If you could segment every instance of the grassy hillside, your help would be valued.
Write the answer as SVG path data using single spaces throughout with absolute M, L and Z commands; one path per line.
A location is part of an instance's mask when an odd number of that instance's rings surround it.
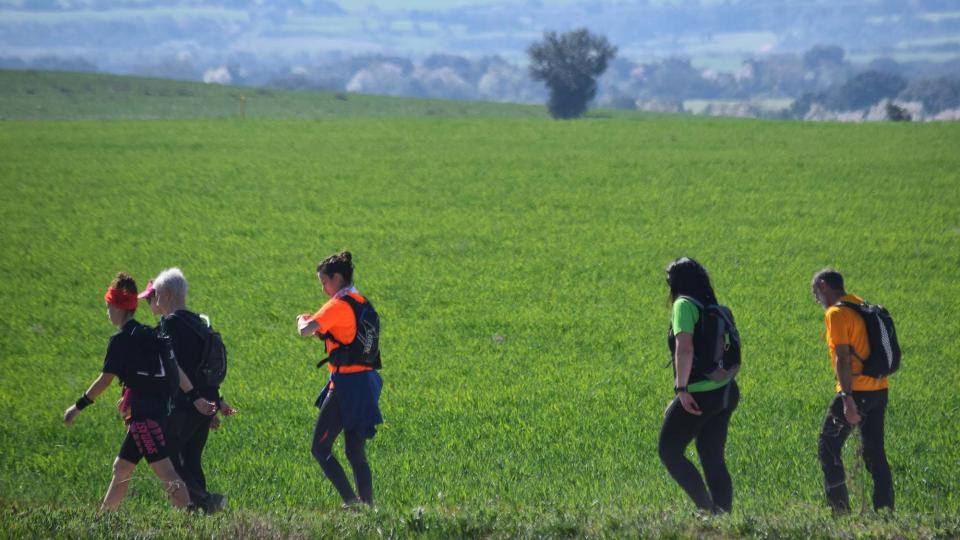
M 1 297 L 7 309 L 0 312 L 0 523 L 12 536 L 408 536 L 860 536 L 955 537 L 960 535 L 959 323 L 949 310 L 960 293 L 960 125 L 840 125 L 645 117 L 564 122 L 541 119 L 397 119 L 0 122 Z M 115 271 L 131 271 L 141 283 L 167 266 L 180 265 L 191 282 L 190 305 L 209 314 L 231 348 L 231 369 L 223 393 L 241 412 L 210 438 L 206 459 L 210 486 L 231 496 L 230 511 L 215 518 L 173 515 L 149 471 L 140 469 L 120 515 L 93 518 L 124 430 L 111 404 L 118 390 L 112 389 L 67 430 L 59 418 L 98 372 L 110 327 L 103 311 L 102 292 Z M 746 344 L 741 406 L 734 416 L 727 450 L 736 496 L 734 515 L 703 522 L 658 461 L 655 441 L 672 386 L 664 337 L 668 314 L 663 268 L 672 257 L 695 255 L 711 270 L 719 298 L 734 309 Z M 897 493 L 896 517 L 859 516 L 864 469 L 850 468 L 856 516 L 835 522 L 824 508 L 815 442 L 823 411 L 833 392 L 820 310 L 808 292 L 811 273 L 830 263 L 846 273 L 850 290 L 886 305 L 896 318 L 906 359 L 891 389 L 886 441 Z M 313 270 L 318 260 L 343 247 L 355 252 L 358 287 L 375 301 L 384 319 L 384 424 L 369 447 L 379 511 L 345 515 L 308 449 L 323 375 L 312 366 L 321 354 L 317 342 L 296 337 L 294 318 L 324 302 Z
M 215 85 L 160 79 L 87 73 L 0 70 L 0 119 L 137 119 L 230 118 L 244 115 L 248 118 L 281 118 L 320 119 L 342 117 L 416 117 L 420 116 L 489 117 L 546 117 L 546 109 L 541 106 L 361 95 L 348 93 L 306 91 L 300 92 Z

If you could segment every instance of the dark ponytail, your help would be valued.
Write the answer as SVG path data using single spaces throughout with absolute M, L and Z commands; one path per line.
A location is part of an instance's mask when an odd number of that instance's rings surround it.
M 337 273 L 341 274 L 346 284 L 352 284 L 354 268 L 352 261 L 352 254 L 348 251 L 343 251 L 339 253 L 328 257 L 319 263 L 317 267 L 317 272 L 322 273 L 330 277 Z

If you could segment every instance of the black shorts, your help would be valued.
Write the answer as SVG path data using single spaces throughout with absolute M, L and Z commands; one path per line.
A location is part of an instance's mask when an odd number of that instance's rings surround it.
M 165 419 L 159 420 L 148 418 L 132 420 L 128 426 L 128 432 L 121 446 L 118 457 L 132 463 L 138 463 L 141 458 L 145 458 L 148 463 L 153 463 L 169 457 L 167 446 L 167 439 L 165 435 Z

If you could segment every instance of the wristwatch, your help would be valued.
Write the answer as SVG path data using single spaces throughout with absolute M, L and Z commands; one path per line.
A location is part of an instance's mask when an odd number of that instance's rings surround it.
M 845 398 L 851 396 L 851 394 L 844 391 L 840 391 L 839 395 L 840 393 L 841 398 Z
M 688 387 L 685 385 L 686 386 L 674 387 L 675 394 L 677 394 L 681 392 L 688 392 Z

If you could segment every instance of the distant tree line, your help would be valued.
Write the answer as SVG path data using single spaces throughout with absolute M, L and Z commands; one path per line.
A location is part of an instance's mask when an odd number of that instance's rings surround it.
M 787 115 L 794 118 L 803 118 L 815 104 L 829 110 L 840 111 L 850 111 L 868 108 L 877 104 L 884 100 L 897 100 L 903 102 L 921 102 L 926 113 L 935 114 L 945 110 L 960 108 L 960 76 L 947 76 L 929 80 L 921 80 L 910 82 L 898 75 L 871 70 L 856 75 L 847 81 L 824 92 L 802 94 L 792 105 Z
M 697 66 L 688 58 L 672 57 L 644 62 L 604 55 L 606 71 L 577 91 L 595 106 L 680 111 L 684 100 L 720 100 L 791 99 L 795 101 L 783 114 L 800 119 L 816 108 L 842 111 L 869 107 L 883 99 L 922 103 L 926 114 L 960 108 L 960 62 L 902 62 L 881 58 L 864 65 L 849 62 L 842 47 L 816 46 L 801 54 L 781 54 L 745 59 L 737 70 L 726 72 Z M 448 54 L 434 54 L 419 59 L 382 55 L 291 55 L 281 58 L 262 59 L 250 53 L 229 53 L 222 56 L 182 53 L 144 58 L 133 64 L 120 64 L 77 57 L 44 56 L 32 58 L 0 57 L 0 68 L 114 72 L 170 78 L 289 89 L 312 89 L 455 99 L 471 99 L 542 104 L 550 99 L 550 88 L 527 69 L 497 56 L 470 58 Z M 600 73 L 587 69 L 583 73 Z

